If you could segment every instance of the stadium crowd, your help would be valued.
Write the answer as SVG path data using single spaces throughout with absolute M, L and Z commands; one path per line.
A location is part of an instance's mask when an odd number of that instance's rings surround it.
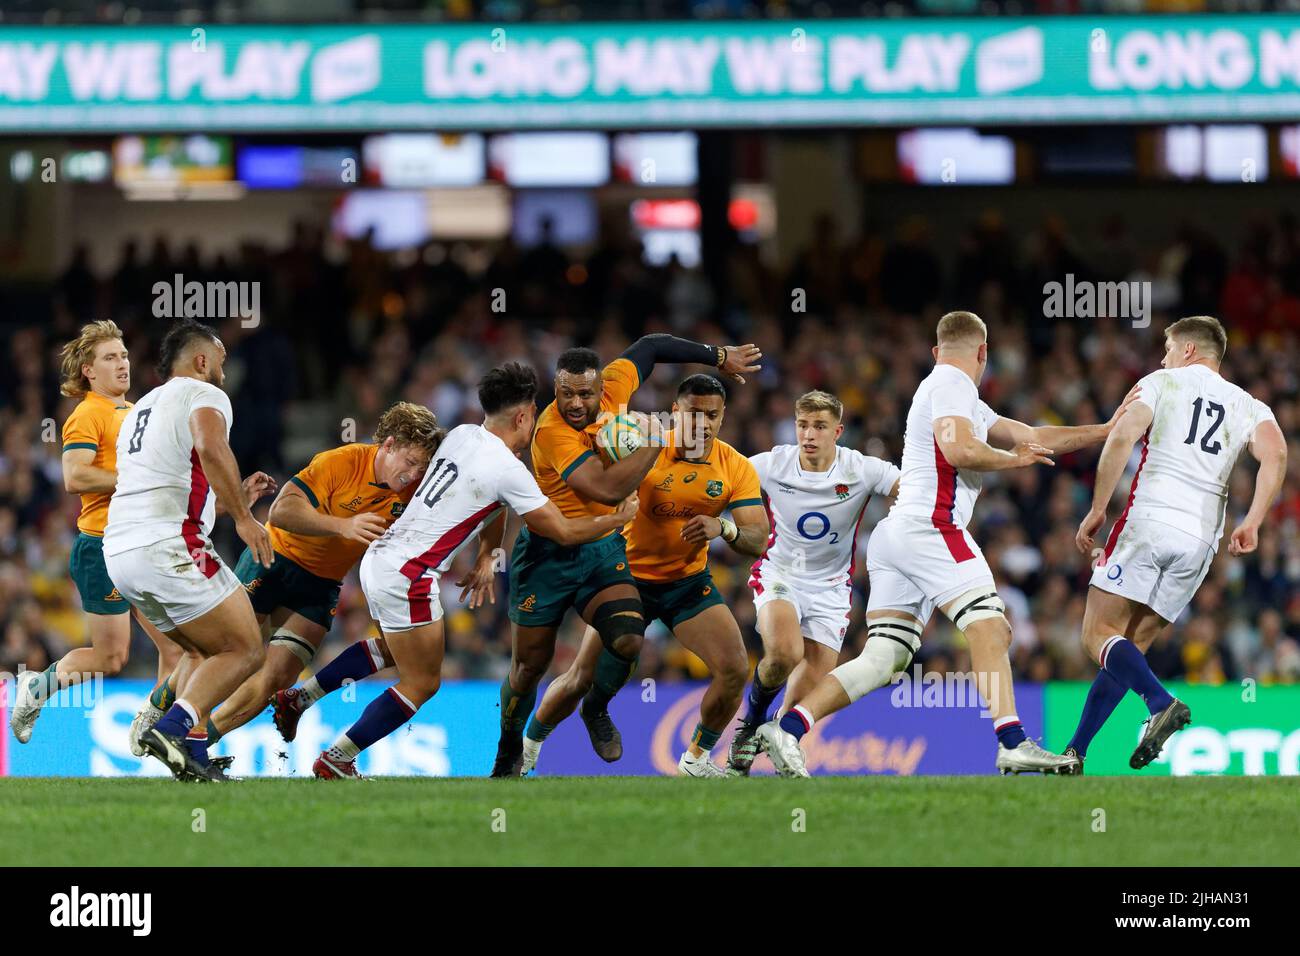
M 230 354 L 225 371 L 236 414 L 232 442 L 245 473 L 264 468 L 282 483 L 315 452 L 350 439 L 365 440 L 382 410 L 400 398 L 427 404 L 446 426 L 477 419 L 475 381 L 490 365 L 517 358 L 538 368 L 547 402 L 555 357 L 571 344 L 591 344 L 608 362 L 644 331 L 668 331 L 709 342 L 757 342 L 766 353 L 762 373 L 731 391 L 721 437 L 749 455 L 793 439 L 792 401 L 810 387 L 831 390 L 846 404 L 844 443 L 898 462 L 908 400 L 930 367 L 934 323 L 946 308 L 972 308 L 989 323 L 992 355 L 981 393 L 997 411 L 1034 424 L 1104 422 L 1133 382 L 1159 365 L 1164 324 L 1184 314 L 1216 313 L 1230 330 L 1224 373 L 1270 404 L 1291 444 L 1290 475 L 1254 555 L 1231 560 L 1223 547 L 1193 605 L 1149 655 L 1159 677 L 1213 683 L 1252 677 L 1265 682 L 1300 682 L 1300 230 L 1289 214 L 1259 224 L 1242 247 L 1229 251 L 1204 232 L 1181 227 L 1162 249 L 1134 248 L 1117 218 L 1093 247 L 1053 219 L 1026 237 L 1012 237 L 992 212 L 970 227 L 955 258 L 936 253 L 924 221 L 844 239 L 824 216 L 808 246 L 780 269 L 743 244 L 730 256 L 725 302 L 696 269 L 646 266 L 635 242 L 613 236 L 582 258 L 545 243 L 532 249 L 434 244 L 397 254 L 379 253 L 364 240 L 341 243 L 304 224 L 286 248 L 268 249 L 253 240 L 210 261 L 164 240 L 126 245 L 114 269 L 96 273 L 81 249 L 54 285 L 35 289 L 0 284 L 0 671 L 39 667 L 85 639 L 85 623 L 66 567 L 79 503 L 61 487 L 59 427 L 73 403 L 58 396 L 56 350 L 86 320 L 111 316 L 126 332 L 133 363 L 133 399 L 158 383 L 151 364 L 166 320 L 154 317 L 152 283 L 172 278 L 260 281 L 263 312 L 249 329 L 238 318 L 217 322 Z M 1061 456 L 1055 465 L 987 475 L 973 530 L 997 575 L 1013 623 L 1013 667 L 1023 680 L 1092 679 L 1095 668 L 1078 646 L 1089 561 L 1074 548 L 1099 449 Z M 449 645 L 444 677 L 499 679 L 508 665 L 510 642 L 503 581 L 495 604 L 473 614 L 460 606 L 455 572 L 443 579 Z M 1155 309 L 1148 327 L 1131 319 L 1068 320 L 1045 317 L 1043 283 L 1076 278 L 1148 280 Z M 758 648 L 745 564 L 715 541 L 712 565 L 753 651 Z M 702 676 L 701 665 L 655 624 L 640 664 L 642 675 L 668 680 Z M 348 581 L 320 664 L 373 628 L 354 574 Z M 921 654 L 926 668 L 969 670 L 960 635 L 944 620 L 933 620 Z M 863 522 L 854 574 L 855 610 L 844 654 L 860 649 L 867 577 L 862 556 L 884 504 L 875 500 Z M 634 408 L 666 411 L 684 369 L 659 369 L 634 398 Z M 1254 462 L 1243 462 L 1234 475 L 1228 506 L 1228 531 L 1249 506 Z M 138 632 L 130 673 L 150 675 L 155 664 L 147 640 Z M 564 669 L 577 645 L 580 624 L 571 616 L 554 666 Z M 220 521 L 216 539 L 227 562 L 238 558 L 232 531 Z M 1110 510 L 1112 522 L 1122 508 L 1127 478 Z

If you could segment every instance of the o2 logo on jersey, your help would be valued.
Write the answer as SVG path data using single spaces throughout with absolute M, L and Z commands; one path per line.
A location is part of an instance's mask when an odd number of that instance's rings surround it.
M 1107 572 L 1107 578 L 1112 581 L 1122 584 L 1122 565 L 1115 564 L 1110 566 L 1109 570 Z
M 838 544 L 838 532 L 830 530 L 830 520 L 821 512 L 809 512 L 801 516 L 798 520 L 796 527 L 801 536 L 808 540 L 815 541 L 824 538 L 829 532 L 831 544 Z

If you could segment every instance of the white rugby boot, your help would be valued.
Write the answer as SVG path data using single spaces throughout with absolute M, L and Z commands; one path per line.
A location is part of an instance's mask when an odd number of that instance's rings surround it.
M 712 761 L 708 753 L 703 753 L 698 757 L 692 756 L 688 750 L 680 757 L 678 765 L 678 776 L 705 778 L 726 778 L 727 774 Z
M 11 730 L 19 743 L 26 744 L 31 738 L 35 722 L 45 701 L 39 698 L 35 693 L 34 688 L 42 679 L 40 671 L 23 671 L 16 680 L 14 705 L 9 721 Z
M 761 726 L 757 732 L 764 750 L 781 776 L 790 777 L 809 777 L 810 775 L 805 766 L 804 757 L 799 740 L 781 728 L 778 721 L 774 720 Z
M 544 741 L 537 741 L 525 736 L 523 740 L 522 763 L 520 773 L 521 777 L 530 775 L 535 770 Z
M 144 757 L 147 752 L 140 740 L 143 733 L 152 727 L 162 718 L 165 712 L 157 707 L 147 700 L 145 705 L 134 718 L 130 726 L 128 737 L 131 751 L 134 755 Z
M 1039 772 L 1047 774 L 1072 773 L 1078 761 L 1077 756 L 1059 755 L 1046 750 L 1031 739 L 1027 738 L 1012 750 L 999 744 L 995 764 L 996 768 L 1000 774 L 1018 774 L 1024 772 Z

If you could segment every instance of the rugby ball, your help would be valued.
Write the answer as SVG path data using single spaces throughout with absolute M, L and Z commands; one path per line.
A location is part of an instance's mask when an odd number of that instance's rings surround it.
M 638 422 L 628 415 L 619 414 L 614 416 L 598 429 L 597 444 L 609 457 L 612 461 L 620 461 L 646 444 L 646 436 Z

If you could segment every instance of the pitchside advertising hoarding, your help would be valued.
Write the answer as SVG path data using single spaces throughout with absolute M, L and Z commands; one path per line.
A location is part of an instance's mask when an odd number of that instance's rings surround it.
M 459 128 L 869 125 L 1269 119 L 1300 116 L 1300 15 L 990 18 L 518 25 L 59 27 L 0 27 L 0 131 L 455 129 Z
M 913 683 L 882 689 L 850 708 L 818 723 L 805 741 L 808 768 L 815 774 L 947 775 L 992 773 L 995 740 L 990 724 L 973 696 L 951 686 Z M 1178 685 L 1171 689 L 1192 707 L 1193 725 L 1172 738 L 1163 757 L 1142 772 L 1148 775 L 1243 774 L 1300 775 L 1300 687 L 1206 687 Z M 167 772 L 159 762 L 132 756 L 127 745 L 127 727 L 151 688 L 147 681 L 107 680 L 69 702 L 67 691 L 41 714 L 32 743 L 16 745 L 6 729 L 0 742 L 0 773 L 16 776 L 164 776 Z M 625 755 L 616 765 L 606 765 L 592 752 L 584 726 L 575 717 L 562 724 L 545 743 L 539 770 L 545 775 L 672 775 L 695 726 L 705 685 L 696 682 L 627 687 L 611 708 L 624 737 Z M 486 776 L 496 749 L 499 686 L 488 682 L 451 682 L 405 726 L 364 753 L 358 763 L 363 775 Z M 235 755 L 234 773 L 241 776 L 309 776 L 315 755 L 347 728 L 385 685 L 366 682 L 329 697 L 306 713 L 293 744 L 284 744 L 266 714 L 230 734 L 213 752 Z M 1018 685 L 1017 708 L 1028 729 L 1058 751 L 1066 746 L 1085 698 L 1088 684 Z M 1147 711 L 1130 694 L 1089 750 L 1088 774 L 1124 774 Z M 755 775 L 772 774 L 771 764 L 762 756 L 755 766 Z M 714 753 L 722 759 L 733 725 Z

